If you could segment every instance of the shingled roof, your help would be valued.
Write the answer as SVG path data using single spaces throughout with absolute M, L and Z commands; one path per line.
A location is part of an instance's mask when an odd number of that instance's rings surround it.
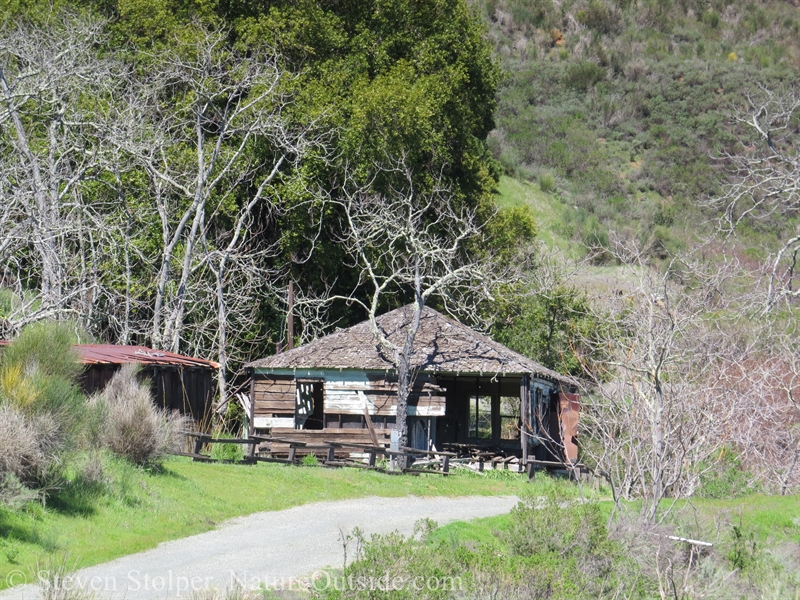
M 428 307 L 424 307 L 414 345 L 413 367 L 423 372 L 492 375 L 533 375 L 566 383 L 575 382 L 521 355 Z M 371 330 L 369 320 L 351 327 L 341 330 L 289 351 L 252 362 L 246 366 L 267 370 L 290 369 L 332 369 L 393 370 L 393 366 L 382 353 Z M 377 324 L 393 343 L 400 345 L 412 312 L 411 304 L 378 316 Z

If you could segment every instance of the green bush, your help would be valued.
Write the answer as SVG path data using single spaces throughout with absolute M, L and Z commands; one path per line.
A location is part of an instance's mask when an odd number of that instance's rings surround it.
M 241 461 L 244 456 L 244 449 L 240 444 L 224 443 L 212 444 L 210 458 L 223 461 L 236 462 Z M 230 430 L 219 430 L 215 432 L 214 437 L 236 437 Z
M 301 460 L 301 464 L 305 466 L 319 466 L 319 461 L 316 455 L 312 453 L 304 455 Z
M 620 32 L 623 25 L 619 11 L 614 6 L 610 6 L 600 0 L 591 0 L 585 10 L 578 11 L 576 16 L 578 21 L 591 29 L 603 34 L 616 34 Z
M 606 78 L 606 70 L 596 63 L 589 61 L 583 61 L 568 67 L 564 77 L 564 83 L 567 87 L 576 91 L 585 92 Z
M 558 493 L 559 486 L 553 486 L 547 499 L 529 498 L 512 511 L 509 517 L 501 517 L 504 525 L 487 535 L 463 540 L 452 529 L 449 535 L 442 535 L 431 522 L 419 523 L 412 538 L 398 534 L 374 535 L 368 540 L 358 532 L 343 537 L 343 548 L 348 559 L 342 572 L 336 574 L 338 586 L 328 585 L 325 578 L 318 581 L 317 590 L 324 599 L 361 599 L 540 598 L 555 600 L 606 597 L 641 598 L 641 573 L 637 573 L 635 564 L 624 557 L 624 545 L 609 538 L 605 524 L 606 519 L 597 504 L 580 504 Z M 358 581 L 400 581 L 397 590 L 359 589 Z M 420 579 L 429 584 L 416 589 L 411 584 Z
M 716 457 L 717 461 L 701 475 L 701 484 L 697 495 L 701 497 L 722 499 L 727 498 L 734 498 L 759 491 L 753 484 L 755 478 L 747 470 L 742 463 L 737 450 L 730 448 L 723 448 Z
M 541 191 L 545 193 L 552 193 L 556 191 L 556 184 L 555 179 L 552 174 L 544 173 L 539 176 L 539 186 Z
M 82 433 L 90 411 L 76 383 L 81 366 L 72 347 L 77 338 L 67 324 L 42 322 L 26 327 L 17 339 L 4 349 L 0 361 L 0 489 L 0 495 L 7 504 L 59 489 L 63 483 L 61 472 L 70 453 L 82 444 Z
M 36 370 L 47 377 L 54 377 L 73 383 L 82 371 L 79 354 L 71 347 L 79 341 L 72 324 L 60 322 L 39 322 L 27 326 L 16 340 L 2 351 L 2 359 L 0 359 L 0 367 L 21 366 L 25 371 Z

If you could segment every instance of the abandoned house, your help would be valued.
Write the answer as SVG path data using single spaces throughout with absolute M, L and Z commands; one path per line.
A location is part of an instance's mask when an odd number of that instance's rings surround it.
M 574 391 L 574 381 L 547 368 L 425 306 L 415 339 L 412 372 L 416 374 L 408 408 L 409 444 L 415 448 L 426 449 L 462 445 L 481 446 L 542 460 L 577 460 L 577 427 L 579 400 Z M 249 408 L 251 431 L 302 442 L 317 440 L 365 444 L 373 443 L 388 444 L 395 423 L 397 378 L 392 363 L 385 358 L 371 330 L 369 320 L 297 348 L 250 363 L 251 384 Z M 412 312 L 410 305 L 379 316 L 377 322 L 390 341 L 400 345 Z
M 153 350 L 147 347 L 104 344 L 80 344 L 74 346 L 84 367 L 79 382 L 82 390 L 88 395 L 102 390 L 124 363 L 139 363 L 141 367 L 139 374 L 140 379 L 148 381 L 156 404 L 168 410 L 177 410 L 199 423 L 203 423 L 210 412 L 215 391 L 214 377 L 218 369 L 217 363 L 169 352 Z M 0 348 L 9 342 L 1 341 Z

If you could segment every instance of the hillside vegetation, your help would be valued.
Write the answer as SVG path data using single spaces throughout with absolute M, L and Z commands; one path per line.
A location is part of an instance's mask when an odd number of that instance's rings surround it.
M 747 96 L 762 97 L 766 88 L 780 94 L 795 85 L 800 74 L 800 10 L 788 2 L 679 1 L 607 1 L 493 0 L 475 4 L 489 26 L 489 35 L 506 74 L 498 92 L 497 126 L 487 141 L 508 175 L 535 183 L 555 199 L 539 222 L 549 225 L 550 235 L 585 244 L 608 243 L 608 229 L 639 240 L 657 259 L 684 248 L 692 239 L 711 231 L 706 222 L 717 215 L 700 207 L 704 199 L 720 194 L 730 174 L 725 153 L 737 154 L 756 143 L 750 130 L 734 122 L 734 116 L 747 113 Z M 752 253 L 763 252 L 762 244 L 771 248 L 783 232 L 795 230 L 796 216 L 749 223 L 749 230 L 739 232 Z

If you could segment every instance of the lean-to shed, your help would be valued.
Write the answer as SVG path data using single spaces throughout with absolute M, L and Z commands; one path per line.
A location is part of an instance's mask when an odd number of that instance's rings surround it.
M 215 362 L 140 346 L 123 346 L 107 344 L 88 344 L 75 346 L 86 366 L 81 378 L 81 386 L 87 394 L 102 390 L 122 364 L 137 363 L 141 364 L 140 377 L 149 381 L 154 399 L 157 405 L 165 409 L 176 410 L 191 417 L 198 422 L 203 422 L 209 416 L 215 390 L 214 377 L 219 367 Z
M 203 422 L 210 412 L 215 389 L 214 378 L 219 366 L 214 362 L 165 351 L 154 350 L 143 346 L 130 346 L 107 344 L 82 344 L 73 346 L 85 366 L 80 379 L 81 388 L 88 395 L 102 390 L 121 366 L 127 363 L 137 363 L 141 365 L 139 377 L 149 381 L 154 399 L 158 406 L 190 416 L 198 423 Z M 0 342 L 0 347 L 8 342 Z
M 483 445 L 544 459 L 577 458 L 576 434 L 579 400 L 574 391 L 574 381 L 521 355 L 426 306 L 423 311 L 414 346 L 412 366 L 416 376 L 408 407 L 410 444 L 421 449 L 433 444 L 440 449 L 447 444 Z M 250 413 L 251 430 L 300 441 L 315 439 L 353 443 L 370 443 L 370 425 L 381 443 L 388 443 L 395 423 L 397 378 L 393 366 L 377 343 L 368 320 L 284 353 L 248 363 L 251 374 Z M 389 338 L 399 344 L 412 314 L 410 305 L 381 315 L 376 322 Z

